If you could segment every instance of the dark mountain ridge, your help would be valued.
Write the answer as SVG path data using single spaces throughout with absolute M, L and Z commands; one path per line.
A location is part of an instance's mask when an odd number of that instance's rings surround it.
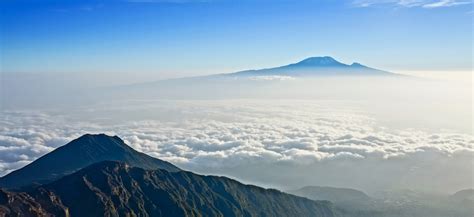
M 85 167 L 95 163 L 107 160 L 112 160 L 124 162 L 130 165 L 140 167 L 146 169 L 164 169 L 170 171 L 179 171 L 180 169 L 168 162 L 157 159 L 135 150 L 127 145 L 123 140 L 116 136 L 108 136 L 104 134 L 100 134 L 96 135 L 86 134 L 55 150 L 41 157 L 33 162 L 22 168 L 12 172 L 0 178 L 0 187 L 7 188 L 19 188 L 34 184 L 43 184 L 72 173 Z
M 28 198 L 28 200 L 18 199 L 24 203 L 7 203 L 0 201 L 0 213 L 8 213 L 22 216 L 34 211 L 33 216 L 37 213 L 41 213 L 45 216 L 51 215 L 58 216 L 137 216 L 256 216 L 313 216 L 330 217 L 338 215 L 329 201 L 314 201 L 273 190 L 250 185 L 245 185 L 229 178 L 212 176 L 204 176 L 185 171 L 171 172 L 162 169 L 154 170 L 146 170 L 120 162 L 104 161 L 90 166 L 26 193 L 13 193 L 18 197 Z

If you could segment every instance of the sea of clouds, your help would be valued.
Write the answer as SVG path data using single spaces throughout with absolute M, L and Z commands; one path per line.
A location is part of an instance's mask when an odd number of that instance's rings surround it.
M 41 156 L 85 133 L 105 133 L 119 136 L 135 149 L 175 164 L 185 169 L 201 173 L 225 175 L 247 182 L 273 187 L 290 188 L 305 185 L 332 185 L 361 188 L 367 190 L 378 190 L 388 188 L 415 188 L 424 187 L 450 191 L 472 185 L 474 139 L 472 135 L 444 130 L 435 132 L 416 129 L 397 129 L 381 126 L 378 120 L 355 104 L 336 101 L 292 100 L 171 100 L 109 103 L 75 108 L 66 112 L 62 110 L 4 111 L 0 113 L 0 174 L 5 174 L 29 163 Z

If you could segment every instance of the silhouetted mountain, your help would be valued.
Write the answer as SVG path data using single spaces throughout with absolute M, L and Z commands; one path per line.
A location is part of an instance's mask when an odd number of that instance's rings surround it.
M 315 200 L 326 200 L 335 202 L 346 201 L 366 201 L 372 199 L 368 195 L 361 191 L 353 189 L 345 188 L 324 187 L 318 186 L 307 186 L 297 190 L 289 191 L 289 193 Z
M 130 165 L 147 169 L 164 169 L 170 171 L 179 171 L 180 169 L 169 163 L 152 157 L 137 151 L 125 144 L 123 140 L 116 136 L 112 137 L 104 134 L 94 135 L 87 134 L 43 156 L 24 167 L 8 174 L 0 179 L 0 187 L 9 188 L 18 188 L 34 184 L 43 184 L 67 175 L 92 164 L 106 160 L 112 160 L 124 162 Z
M 471 203 L 474 202 L 474 189 L 464 189 L 466 190 L 462 190 L 455 193 L 451 196 L 451 199 L 459 201 L 470 201 Z
M 349 65 L 340 62 L 329 56 L 323 57 L 311 57 L 296 63 L 274 68 L 255 70 L 250 70 L 227 74 L 223 74 L 226 76 L 235 76 L 239 77 L 241 76 L 245 77 L 250 76 L 297 76 L 333 76 L 338 75 L 355 76 L 366 75 L 364 76 L 393 75 L 397 75 L 392 73 L 368 67 L 358 63 L 353 63 Z
M 328 200 L 334 203 L 334 207 L 338 210 L 338 214 L 342 217 L 435 217 L 444 217 L 448 216 L 455 217 L 469 217 L 473 216 L 474 212 L 472 208 L 472 201 L 460 199 L 455 200 L 446 195 L 428 194 L 420 192 L 407 190 L 393 191 L 383 192 L 380 198 L 373 198 L 360 191 L 354 189 L 325 187 L 310 186 L 289 192 L 293 194 L 315 200 Z M 459 192 L 458 198 L 469 198 L 469 190 Z
M 273 190 L 243 184 L 231 179 L 223 177 L 197 175 L 190 172 L 169 172 L 165 170 L 147 170 L 135 167 L 131 167 L 125 163 L 106 161 L 88 167 L 31 191 L 29 195 L 23 194 L 23 198 L 29 198 L 22 203 L 9 203 L 2 200 L 0 210 L 14 210 L 22 216 L 23 212 L 30 212 L 23 204 L 29 204 L 31 208 L 57 216 L 62 216 L 66 213 L 73 217 L 78 216 L 174 216 L 178 217 L 183 216 L 286 216 L 290 217 L 299 216 L 329 217 L 336 216 L 335 211 L 330 202 L 324 201 L 314 201 Z M 49 194 L 49 198 L 57 198 L 61 202 L 53 203 L 44 199 L 46 194 Z
M 324 187 L 318 186 L 307 186 L 293 191 L 289 191 L 289 193 L 300 196 L 308 198 L 314 200 L 327 200 L 333 202 L 339 211 L 346 216 L 360 216 L 357 214 L 362 213 L 368 217 L 373 215 L 367 215 L 373 213 L 372 211 L 377 209 L 377 205 L 373 199 L 363 192 L 358 190 L 347 188 Z
M 124 99 L 138 99 L 142 100 L 157 99 L 219 99 L 242 98 L 263 98 L 267 99 L 274 98 L 300 98 L 347 99 L 365 99 L 370 95 L 365 94 L 367 84 L 371 83 L 368 78 L 382 79 L 374 82 L 379 86 L 381 80 L 407 78 L 406 76 L 375 69 L 356 63 L 349 65 L 341 63 L 330 57 L 314 57 L 292 64 L 274 68 L 251 70 L 229 73 L 216 74 L 205 76 L 188 77 L 155 81 L 115 87 L 100 92 L 108 95 L 108 98 Z M 343 88 L 333 88 L 332 84 L 345 86 Z M 318 86 L 317 91 L 307 91 L 314 86 Z M 363 79 L 365 84 L 362 88 L 358 85 Z M 351 89 L 355 91 L 348 94 Z M 351 81 L 345 79 L 357 79 Z M 323 79 L 330 78 L 330 80 Z

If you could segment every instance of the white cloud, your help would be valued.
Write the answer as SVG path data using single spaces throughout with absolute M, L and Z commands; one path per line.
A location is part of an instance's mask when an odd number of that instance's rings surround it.
M 414 7 L 431 8 L 448 7 L 468 4 L 472 4 L 472 2 L 471 1 L 449 0 L 356 0 L 352 3 L 358 7 L 368 7 L 378 5 L 391 5 L 405 7 Z
M 423 5 L 424 8 L 431 8 L 448 7 L 460 5 L 470 4 L 473 2 L 469 1 L 465 1 L 447 0 L 441 0 L 439 1 L 426 4 Z
M 250 167 L 254 169 L 258 165 L 285 165 L 297 168 L 321 164 L 332 164 L 324 168 L 338 170 L 338 165 L 330 162 L 354 161 L 369 165 L 379 162 L 400 161 L 402 167 L 404 160 L 418 155 L 429 156 L 433 153 L 448 158 L 459 153 L 474 154 L 474 140 L 472 135 L 447 132 L 431 133 L 414 129 L 398 130 L 384 128 L 378 125 L 377 121 L 355 108 L 334 105 L 328 102 L 296 101 L 287 102 L 273 101 L 232 100 L 228 101 L 193 101 L 159 102 L 153 105 L 134 105 L 130 108 L 117 106 L 107 106 L 79 111 L 70 111 L 71 116 L 66 117 L 52 113 L 22 112 L 9 113 L 5 112 L 0 115 L 0 172 L 4 174 L 22 166 L 61 145 L 85 133 L 105 133 L 118 135 L 134 148 L 151 155 L 176 164 L 184 168 L 201 172 L 205 171 L 219 173 L 218 171 L 230 172 L 232 168 Z M 137 121 L 121 120 L 121 114 L 148 114 L 145 118 L 132 118 Z M 228 175 L 238 176 L 244 179 L 248 176 L 237 173 Z M 179 114 L 179 118 L 166 119 L 173 114 Z M 313 177 L 310 172 L 306 178 Z M 86 123 L 84 116 L 89 117 Z M 165 113 L 165 118 L 159 115 Z

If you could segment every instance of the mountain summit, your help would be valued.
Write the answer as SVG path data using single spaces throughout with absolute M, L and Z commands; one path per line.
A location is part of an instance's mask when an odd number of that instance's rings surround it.
M 323 76 L 391 76 L 397 75 L 396 74 L 372 68 L 366 66 L 356 62 L 349 65 L 340 62 L 329 56 L 325 56 L 321 57 L 311 57 L 295 63 L 279 67 L 256 70 L 252 70 L 242 71 L 228 74 L 224 74 L 227 76 L 238 77 L 267 76 L 287 76 L 300 77 Z
M 180 171 L 180 169 L 168 162 L 157 159 L 135 150 L 127 145 L 123 140 L 116 136 L 108 136 L 104 134 L 90 135 L 92 134 L 86 134 L 55 150 L 41 157 L 30 164 L 20 169 L 10 173 L 0 179 L 0 187 L 13 188 L 18 188 L 34 184 L 44 184 L 66 175 L 70 174 L 92 164 L 107 160 L 119 161 L 124 162 L 130 165 L 146 169 L 164 169 L 170 171 Z
M 294 64 L 290 64 L 290 66 L 295 66 L 314 67 L 323 67 L 321 66 L 328 67 L 334 67 L 346 65 L 338 61 L 333 58 L 328 56 L 323 56 L 325 57 L 311 57 L 303 60 L 299 62 Z

